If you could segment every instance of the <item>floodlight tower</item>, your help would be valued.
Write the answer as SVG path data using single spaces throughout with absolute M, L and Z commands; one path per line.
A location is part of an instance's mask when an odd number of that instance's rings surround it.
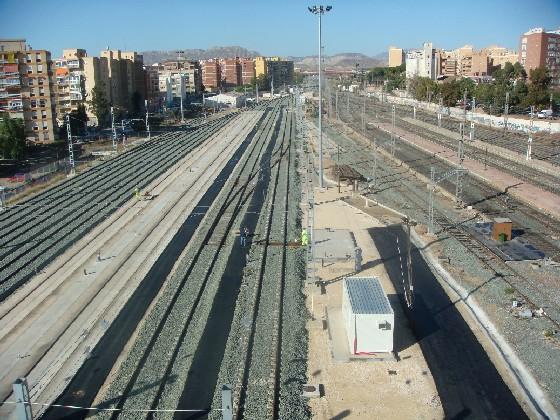
M 323 163 L 322 140 L 322 63 L 321 65 L 322 58 L 321 54 L 322 44 L 322 15 L 332 9 L 332 6 L 327 6 L 320 5 L 316 6 L 311 6 L 307 9 L 312 13 L 318 16 L 319 20 L 319 51 L 318 62 L 319 84 L 318 88 L 319 92 L 319 109 L 318 130 L 319 152 L 319 184 L 320 188 L 323 188 Z

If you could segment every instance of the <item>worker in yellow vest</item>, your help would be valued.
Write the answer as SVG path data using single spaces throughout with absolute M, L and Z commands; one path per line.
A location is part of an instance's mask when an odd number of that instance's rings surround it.
M 301 236 L 301 242 L 302 246 L 307 246 L 309 241 L 308 234 L 306 229 L 302 229 Z

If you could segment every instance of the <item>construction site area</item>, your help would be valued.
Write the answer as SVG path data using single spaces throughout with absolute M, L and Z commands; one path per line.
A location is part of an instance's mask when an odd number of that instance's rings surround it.
M 94 163 L 23 198 L 2 204 L 0 215 L 0 417 L 9 419 L 152 418 L 266 419 L 487 418 L 495 419 L 559 418 L 560 403 L 560 137 L 541 132 L 528 142 L 524 133 L 477 125 L 443 114 L 387 102 L 385 98 L 339 90 L 334 80 L 328 80 L 322 99 L 312 77 L 286 93 L 234 110 L 191 120 L 173 130 L 133 142 L 119 153 L 99 155 Z

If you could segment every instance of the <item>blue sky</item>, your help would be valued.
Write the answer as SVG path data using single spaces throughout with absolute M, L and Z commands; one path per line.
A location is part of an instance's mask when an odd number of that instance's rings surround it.
M 99 0 L 95 1 L 67 0 L 0 0 L 0 38 L 25 37 L 33 48 L 51 50 L 54 56 L 60 55 L 63 48 L 86 48 L 90 55 L 98 55 L 103 48 L 135 50 L 167 50 L 232 45 L 239 45 L 266 55 L 311 55 L 317 52 L 317 18 L 306 10 L 311 1 L 291 0 L 196 0 L 150 0 Z M 435 47 L 450 49 L 469 43 L 479 48 L 492 44 L 497 44 L 516 49 L 520 34 L 533 27 L 542 26 L 550 30 L 560 27 L 560 0 L 472 0 L 468 2 L 422 1 L 418 0 L 382 1 L 333 0 L 328 2 L 334 9 L 324 17 L 324 44 L 326 53 L 357 52 L 373 55 L 386 51 L 389 44 L 409 48 L 420 46 L 423 41 L 432 41 Z M 26 19 L 22 20 L 22 12 L 26 12 Z

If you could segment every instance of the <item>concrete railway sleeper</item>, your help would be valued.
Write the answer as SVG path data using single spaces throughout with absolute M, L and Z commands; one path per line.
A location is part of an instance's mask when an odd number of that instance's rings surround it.
M 228 121 L 224 120 L 222 124 L 218 124 L 186 134 L 180 132 L 168 133 L 162 137 L 145 144 L 107 161 L 92 169 L 67 180 L 63 183 L 44 192 L 19 205 L 9 209 L 8 216 L 12 216 L 17 219 L 18 223 L 8 220 L 9 224 L 1 227 L 5 235 L 0 242 L 0 247 L 11 239 L 9 234 L 23 228 L 30 229 L 35 225 L 43 222 L 42 218 L 36 216 L 53 210 L 76 207 L 76 200 L 82 200 L 87 197 L 94 200 L 100 192 L 109 192 L 117 185 L 122 177 L 133 175 L 155 161 L 159 160 L 159 154 L 166 155 L 174 151 L 179 152 L 178 148 L 188 150 Z M 29 220 L 24 217 L 32 216 Z
M 232 118 L 228 117 L 208 124 L 208 126 L 195 131 L 186 133 L 181 131 L 168 132 L 153 138 L 145 143 L 118 155 L 79 175 L 68 179 L 64 182 L 52 188 L 46 190 L 8 209 L 0 215 L 0 229 L 11 227 L 12 220 L 20 220 L 22 216 L 31 213 L 35 214 L 37 207 L 44 206 L 48 208 L 69 200 L 73 194 L 79 196 L 83 195 L 80 190 L 86 189 L 97 184 L 100 179 L 104 179 L 109 174 L 115 175 L 114 170 L 123 172 L 128 168 L 139 166 L 146 157 L 151 157 L 154 151 L 165 150 L 174 147 L 177 142 L 181 142 L 201 133 L 211 133 L 217 128 L 228 122 Z
M 161 298 L 146 319 L 131 350 L 120 367 L 118 376 L 101 398 L 113 407 L 125 409 L 141 402 L 143 406 L 158 407 L 161 402 L 180 397 L 181 377 L 190 370 L 184 363 L 190 363 L 183 356 L 183 349 L 197 343 L 201 328 L 205 323 L 208 316 L 207 305 L 211 303 L 223 268 L 223 255 L 231 244 L 231 232 L 252 193 L 252 186 L 259 172 L 257 165 L 265 151 L 274 131 L 279 109 L 277 104 L 261 125 L 250 148 L 236 169 L 229 183 L 230 188 L 225 188 L 216 201 L 220 206 L 210 210 L 192 245 L 180 262 Z M 142 386 L 147 381 L 156 380 L 157 386 L 147 389 Z M 181 375 L 174 373 L 177 368 Z M 124 411 L 121 416 L 127 417 Z
M 1 295 L 5 297 L 34 274 L 36 270 L 40 269 L 70 246 L 72 242 L 80 237 L 109 215 L 120 205 L 130 199 L 132 188 L 137 185 L 145 186 L 160 174 L 186 155 L 202 142 L 208 138 L 209 132 L 204 132 L 187 143 L 178 142 L 175 148 L 165 153 L 156 154 L 160 159 L 154 159 L 153 163 L 138 174 L 134 174 L 139 168 L 137 167 L 127 173 L 120 175 L 125 181 L 116 182 L 114 187 L 101 196 L 101 205 L 95 202 L 100 199 L 98 194 L 95 201 L 91 196 L 95 191 L 75 203 L 84 205 L 80 211 L 73 211 L 65 209 L 53 209 L 55 214 L 30 231 L 21 234 L 20 239 L 28 240 L 26 244 L 3 256 L 0 274 L 2 276 Z M 29 264 L 34 259 L 34 265 Z
M 280 353 L 282 338 L 282 302 L 286 277 L 287 207 L 291 150 L 291 132 L 292 118 L 286 121 L 283 140 L 280 146 L 281 154 L 277 167 L 274 185 L 272 190 L 273 204 L 267 229 L 268 235 L 264 244 L 267 248 L 263 255 L 263 270 L 261 271 L 259 299 L 256 309 L 256 316 L 249 342 L 248 356 L 243 383 L 239 390 L 241 394 L 238 409 L 238 418 L 278 418 L 279 371 Z M 267 245 L 271 242 L 282 243 L 281 247 Z

